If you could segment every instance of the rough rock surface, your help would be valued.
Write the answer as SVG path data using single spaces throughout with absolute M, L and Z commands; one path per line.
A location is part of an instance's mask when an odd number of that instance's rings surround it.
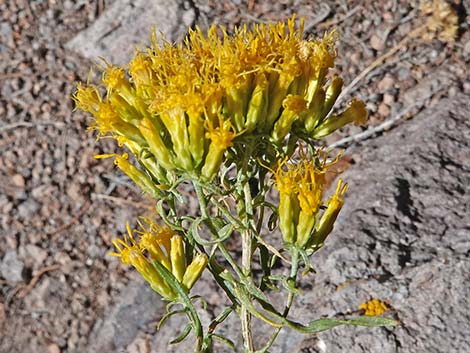
M 407 123 L 368 144 L 360 154 L 360 161 L 343 176 L 350 185 L 344 210 L 334 234 L 317 256 L 318 272 L 313 286 L 305 289 L 306 294 L 293 312 L 314 318 L 339 313 L 346 313 L 357 310 L 359 304 L 373 297 L 387 301 L 392 308 L 392 312 L 402 323 L 397 329 L 341 327 L 306 340 L 297 346 L 296 353 L 319 352 L 427 352 L 469 352 L 470 312 L 470 258 L 470 199 L 469 195 L 470 175 L 470 102 L 467 96 L 460 95 L 455 98 L 442 100 L 435 109 L 427 109 Z M 284 343 L 284 347 L 291 347 L 302 337 L 292 333 Z
M 136 46 L 140 46 L 149 36 L 150 29 L 154 27 L 165 35 L 169 41 L 174 41 L 183 37 L 195 19 L 195 11 L 192 7 L 185 8 L 184 3 L 180 1 L 167 0 L 153 1 L 139 0 L 135 1 L 127 0 L 119 0 L 114 2 L 91 26 L 67 43 L 66 47 L 76 51 L 90 59 L 95 60 L 100 56 L 113 63 L 121 64 L 129 60 Z
M 304 296 L 299 298 L 292 312 L 292 317 L 306 321 L 335 313 L 342 314 L 354 313 L 360 304 L 372 298 L 384 299 L 391 307 L 389 314 L 401 321 L 401 326 L 395 329 L 342 327 L 309 338 L 292 331 L 282 331 L 272 353 L 355 352 L 416 353 L 443 352 L 470 352 L 470 344 L 465 335 L 470 331 L 469 293 L 470 267 L 470 230 L 468 186 L 470 182 L 470 123 L 468 119 L 470 104 L 467 96 L 460 95 L 455 98 L 442 100 L 436 108 L 427 109 L 411 120 L 385 135 L 367 143 L 360 155 L 360 161 L 342 176 L 350 185 L 347 200 L 334 234 L 314 259 L 318 272 L 313 283 L 305 278 Z M 149 302 L 145 299 L 132 302 L 123 299 L 105 320 L 107 327 L 113 327 L 113 337 L 128 336 L 122 346 L 132 341 L 131 347 L 136 347 L 145 340 L 135 327 L 144 327 L 148 317 L 134 316 L 125 320 L 128 326 L 117 326 L 120 322 L 117 313 L 122 305 L 130 311 L 145 312 Z M 152 347 L 163 350 L 169 339 L 182 329 L 182 320 L 172 318 L 159 333 L 147 331 Z M 217 308 L 218 295 L 207 277 L 199 282 L 194 291 L 208 299 L 210 307 Z M 230 318 L 221 332 L 237 341 L 238 320 Z M 190 340 L 180 345 L 167 348 L 167 352 L 190 351 L 192 344 Z M 255 335 L 261 342 L 270 330 L 256 325 Z M 101 341 L 105 331 L 98 329 L 94 340 Z M 218 346 L 216 352 L 230 352 L 224 346 Z M 133 291 L 135 285 L 131 283 L 124 292 Z
M 131 344 L 139 333 L 155 326 L 164 310 L 164 304 L 151 288 L 139 278 L 138 280 L 131 281 L 123 291 L 119 301 L 115 303 L 104 318 L 96 322 L 90 335 L 89 352 L 115 352 Z

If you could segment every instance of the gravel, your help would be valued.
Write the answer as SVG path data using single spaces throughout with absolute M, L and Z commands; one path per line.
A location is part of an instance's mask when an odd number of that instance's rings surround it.
M 109 161 L 97 161 L 92 158 L 94 154 L 117 151 L 118 147 L 110 140 L 102 139 L 97 144 L 92 133 L 85 132 L 90 119 L 80 112 L 73 112 L 73 104 L 70 98 L 76 81 L 86 81 L 94 61 L 82 56 L 102 55 L 113 62 L 123 62 L 132 50 L 132 44 L 146 41 L 148 25 L 157 24 L 173 41 L 184 36 L 186 26 L 196 24 L 206 29 L 212 23 L 225 25 L 230 32 L 237 24 L 289 18 L 295 12 L 305 17 L 310 34 L 320 36 L 335 24 L 341 36 L 338 46 L 338 69 L 348 83 L 375 59 L 394 46 L 420 22 L 415 1 L 330 1 L 319 3 L 306 0 L 254 1 L 212 1 L 208 0 L 135 2 L 125 1 L 12 1 L 0 2 L 0 239 L 0 352 L 55 352 L 70 353 L 89 351 L 102 338 L 103 344 L 110 341 L 99 327 L 113 327 L 114 336 L 122 335 L 121 347 L 109 348 L 109 352 L 128 351 L 150 352 L 160 346 L 155 331 L 155 323 L 163 312 L 160 301 L 136 280 L 134 273 L 106 255 L 111 249 L 111 239 L 125 230 L 125 222 L 141 215 L 154 216 L 152 201 L 143 196 Z M 470 92 L 468 81 L 470 60 L 469 1 L 462 2 L 461 32 L 455 44 L 417 40 L 373 71 L 352 91 L 353 95 L 366 100 L 371 110 L 371 124 L 376 125 L 393 116 L 395 112 L 428 96 L 432 96 L 409 114 L 413 114 L 426 106 L 440 106 L 445 95 L 461 97 L 461 90 L 468 96 Z M 413 316 L 420 301 L 399 302 L 410 293 L 410 287 L 397 279 L 396 292 L 394 299 L 407 321 L 436 327 L 436 338 L 447 342 L 444 333 L 463 346 L 456 330 L 453 337 L 442 323 L 431 321 L 445 310 L 456 314 L 456 319 L 447 325 L 457 325 L 464 316 L 464 312 L 453 309 L 463 290 L 459 286 L 466 278 L 464 254 L 468 253 L 467 228 L 450 228 L 444 239 L 454 239 L 444 247 L 442 239 L 433 238 L 423 251 L 412 251 L 410 274 L 416 274 L 414 288 L 420 288 L 420 270 L 429 270 L 442 291 L 436 291 L 441 299 L 428 307 L 433 316 Z M 358 246 L 348 252 L 361 257 L 361 264 L 343 262 L 334 254 L 322 260 L 337 278 L 355 278 L 375 264 L 377 254 L 382 254 L 385 268 L 399 275 L 403 267 L 396 257 L 385 258 L 391 250 L 385 246 L 376 250 L 360 247 L 360 242 L 372 242 L 358 236 Z M 451 225 L 455 216 L 453 209 L 442 215 L 424 212 L 422 208 L 429 205 L 413 194 L 413 209 L 421 215 L 415 235 L 428 240 L 426 224 L 439 226 L 432 220 L 441 215 L 445 224 Z M 437 159 L 428 163 L 436 169 L 464 179 L 465 173 L 451 162 L 465 155 L 449 136 L 439 143 L 453 146 L 453 157 L 448 160 Z M 342 343 L 336 332 L 342 332 L 347 338 L 363 336 L 369 341 L 368 331 L 344 331 L 340 330 L 320 336 L 327 348 Z M 451 187 L 452 178 L 445 180 L 434 174 L 435 184 L 428 185 L 431 191 L 448 188 L 452 196 L 443 200 L 458 202 L 463 196 L 462 192 Z M 390 145 L 387 154 L 367 155 L 372 166 L 395 152 L 405 143 L 395 137 L 380 143 Z M 365 214 L 370 226 L 399 231 L 366 208 Z M 434 262 L 425 267 L 420 260 L 444 249 L 450 265 Z M 213 314 L 221 300 L 209 282 L 200 290 L 211 299 Z M 397 170 L 388 170 L 389 174 L 399 189 L 398 177 L 409 181 L 411 193 L 415 184 L 412 176 L 396 174 Z M 398 132 L 412 139 L 419 134 L 407 122 Z M 373 175 L 369 165 L 355 170 L 364 178 L 364 186 Z M 387 332 L 373 330 L 375 334 L 389 344 L 394 336 Z M 347 152 L 356 161 L 360 161 L 364 146 Z M 151 302 L 151 306 L 132 295 L 134 286 Z M 373 35 L 379 36 L 384 49 L 370 47 Z M 399 223 L 407 235 L 416 221 L 412 219 L 407 223 Z M 401 328 L 396 335 L 403 345 L 410 344 Z M 344 130 L 332 137 L 330 142 L 358 130 Z M 365 143 L 372 151 L 381 147 L 372 140 Z M 110 16 L 122 22 L 111 31 Z M 235 332 L 237 322 L 227 325 L 227 332 Z M 417 352 L 422 348 L 411 345 L 402 349 Z M 286 333 L 279 342 L 294 342 L 295 335 L 288 341 Z M 335 312 L 327 302 L 324 313 Z M 397 197 L 390 188 L 389 203 Z M 350 308 L 358 303 L 356 299 L 343 307 Z M 164 338 L 169 339 L 172 332 L 164 330 Z M 54 265 L 60 265 L 57 269 L 40 272 Z M 396 158 L 402 158 L 413 151 L 405 151 Z M 419 340 L 430 336 L 425 329 Z M 323 276 L 327 290 L 333 288 Z M 92 74 L 90 78 L 94 83 L 99 77 Z M 361 291 L 361 301 L 369 294 Z M 391 292 L 384 284 L 380 290 Z M 386 78 L 383 89 L 377 87 Z M 384 224 L 374 224 L 380 218 Z M 176 8 L 177 16 L 169 11 Z M 407 168 L 413 170 L 411 160 Z

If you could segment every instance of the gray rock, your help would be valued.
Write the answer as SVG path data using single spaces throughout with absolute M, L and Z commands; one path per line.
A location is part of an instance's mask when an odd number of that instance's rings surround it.
M 0 265 L 0 271 L 3 278 L 10 283 L 13 284 L 23 281 L 23 277 L 22 272 L 23 274 L 24 265 L 22 261 L 18 259 L 17 253 L 14 251 L 7 251 L 4 256 L 1 264 Z
M 32 218 L 40 209 L 41 205 L 33 199 L 30 198 L 18 205 L 18 215 L 20 219 L 24 220 L 28 220 Z
M 110 62 L 116 64 L 122 64 L 129 60 L 135 49 L 148 41 L 152 27 L 163 33 L 169 41 L 175 41 L 181 39 L 186 33 L 188 26 L 191 26 L 195 19 L 195 12 L 193 8 L 185 9 L 181 1 L 165 0 L 152 1 L 140 0 L 133 1 L 129 0 L 119 0 L 114 2 L 90 27 L 80 33 L 66 44 L 67 48 L 76 51 L 85 57 L 96 60 L 100 57 L 104 57 Z
M 27 259 L 33 264 L 36 269 L 41 267 L 44 266 L 44 262 L 46 259 L 48 255 L 47 251 L 38 246 L 37 246 L 33 244 L 27 244 L 23 249 L 22 247 L 24 253 L 23 258 Z
M 145 331 L 148 325 L 154 328 L 164 310 L 164 304 L 161 300 L 158 294 L 152 291 L 148 284 L 140 280 L 131 280 L 119 296 L 119 301 L 115 303 L 109 310 L 104 318 L 97 321 L 90 336 L 88 352 L 120 352 L 125 347 L 132 343 L 137 336 L 141 331 Z
M 470 258 L 470 199 L 469 195 L 470 175 L 470 101 L 466 95 L 459 95 L 454 98 L 442 100 L 435 109 L 427 109 L 410 121 L 368 144 L 361 153 L 361 160 L 343 176 L 350 185 L 346 202 L 337 227 L 325 246 L 314 258 L 318 272 L 311 287 L 305 289 L 305 294 L 292 312 L 293 316 L 308 320 L 339 313 L 355 312 L 360 304 L 374 297 L 387 301 L 392 308 L 390 315 L 399 319 L 401 325 L 395 329 L 342 327 L 303 340 L 301 335 L 291 331 L 273 352 L 289 351 L 298 352 L 362 352 L 440 352 L 457 353 L 470 351 L 468 336 L 470 329 Z
M 289 330 L 282 331 L 270 353 L 359 352 L 409 353 L 446 352 L 453 353 L 470 351 L 470 344 L 466 336 L 470 329 L 470 289 L 468 285 L 470 278 L 470 230 L 468 186 L 470 182 L 470 126 L 466 115 L 470 108 L 468 97 L 461 95 L 454 98 L 441 101 L 436 109 L 427 109 L 410 121 L 381 137 L 368 143 L 361 152 L 361 160 L 342 176 L 350 185 L 346 202 L 334 233 L 313 260 L 318 272 L 315 277 L 304 278 L 303 296 L 298 297 L 290 317 L 305 322 L 322 317 L 357 312 L 359 305 L 374 297 L 384 300 L 392 306 L 388 315 L 398 319 L 402 325 L 394 329 L 350 327 L 344 326 L 316 335 L 308 337 Z M 130 283 L 124 292 L 122 298 L 104 319 L 96 324 L 90 351 L 106 350 L 112 352 L 119 347 L 137 347 L 142 343 L 144 332 L 153 337 L 151 347 L 157 351 L 175 352 L 192 351 L 193 341 L 192 336 L 180 345 L 167 347 L 167 343 L 185 326 L 186 318 L 176 316 L 168 321 L 160 332 L 145 331 L 145 322 L 160 319 L 164 308 L 157 295 L 145 285 Z M 208 300 L 212 311 L 209 316 L 219 313 L 221 296 L 206 273 L 191 294 L 199 294 Z M 218 332 L 232 339 L 240 352 L 241 345 L 238 319 L 232 315 Z M 265 342 L 271 331 L 255 320 L 254 335 L 259 343 Z M 215 353 L 231 352 L 226 346 L 216 344 Z M 205 313 L 202 318 L 206 326 L 210 318 Z

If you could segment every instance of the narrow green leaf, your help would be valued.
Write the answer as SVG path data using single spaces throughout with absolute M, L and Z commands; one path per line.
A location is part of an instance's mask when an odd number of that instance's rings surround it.
M 176 338 L 169 342 L 169 344 L 173 345 L 181 342 L 188 336 L 191 331 L 192 327 L 192 325 L 188 323 L 184 328 L 182 332 Z
M 194 221 L 190 226 L 189 231 L 192 236 L 197 243 L 203 246 L 209 246 L 216 245 L 225 241 L 230 237 L 233 231 L 234 227 L 232 224 L 228 224 L 220 229 L 218 238 L 214 240 L 210 241 L 204 239 L 200 236 L 198 228 L 200 223 L 205 221 L 200 218 Z
M 226 224 L 226 225 L 222 227 L 219 231 L 219 238 L 218 242 L 224 241 L 228 239 L 232 234 L 234 230 L 234 225 L 232 224 Z
M 160 330 L 161 328 L 167 320 L 168 319 L 172 316 L 178 314 L 184 313 L 187 311 L 184 309 L 180 309 L 178 310 L 170 311 L 165 314 L 161 319 L 157 325 L 157 330 Z
M 220 275 L 221 278 L 235 286 L 240 285 L 240 284 L 244 286 L 249 293 L 249 294 L 258 299 L 264 301 L 268 301 L 268 300 L 264 293 L 251 282 L 250 283 L 250 278 L 245 277 L 241 278 L 241 281 L 237 281 L 229 271 L 223 271 Z M 239 297 L 238 294 L 237 297 Z M 234 290 L 236 289 L 235 287 Z
M 273 211 L 273 213 L 269 216 L 268 221 L 268 230 L 270 231 L 274 231 L 276 228 L 277 227 L 278 215 L 277 211 Z
M 235 344 L 229 339 L 220 335 L 216 334 L 211 334 L 211 338 L 212 337 L 224 343 L 228 346 L 233 350 L 235 351 L 236 349 Z
M 398 326 L 399 322 L 396 320 L 389 318 L 377 316 L 360 316 L 358 317 L 353 318 L 346 320 L 348 321 L 344 324 L 351 325 L 362 326 L 375 327 L 379 326 L 387 327 Z
M 197 338 L 202 336 L 202 327 L 196 310 L 191 300 L 188 295 L 187 291 L 178 281 L 171 272 L 170 272 L 161 264 L 157 260 L 152 264 L 158 272 L 163 278 L 166 283 L 178 293 L 181 303 L 187 310 L 188 315 L 194 327 L 195 331 L 195 335 Z
M 211 333 L 214 331 L 217 326 L 221 323 L 233 312 L 234 308 L 232 307 L 227 307 L 214 319 L 213 319 L 208 328 L 208 332 Z
M 295 286 L 295 281 L 291 278 L 287 278 L 282 282 L 284 287 L 285 288 L 290 292 L 296 294 L 300 294 L 303 292 Z
M 273 320 L 267 316 L 257 310 L 249 296 L 248 290 L 242 285 L 236 285 L 234 288 L 236 294 L 238 298 L 245 306 L 250 313 L 256 317 L 274 327 L 282 327 L 282 323 Z M 266 301 L 263 301 L 258 298 L 257 297 L 257 301 L 267 303 Z M 282 317 L 278 312 L 277 314 L 282 318 Z M 267 312 L 272 313 L 271 310 Z
M 386 327 L 397 326 L 399 323 L 395 320 L 389 318 L 381 317 L 365 316 L 362 316 L 349 319 L 344 319 L 324 318 L 313 321 L 304 326 L 300 324 L 288 320 L 288 325 L 292 328 L 300 332 L 311 334 L 314 333 L 322 332 L 340 325 L 352 325 L 356 326 L 379 327 Z

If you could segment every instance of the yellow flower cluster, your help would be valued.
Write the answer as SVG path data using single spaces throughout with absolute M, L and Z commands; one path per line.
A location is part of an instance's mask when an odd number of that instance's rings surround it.
M 151 288 L 168 300 L 174 300 L 177 296 L 177 292 L 162 277 L 152 263 L 157 261 L 173 274 L 177 281 L 181 283 L 184 288 L 189 291 L 200 276 L 207 265 L 208 261 L 206 254 L 197 254 L 188 266 L 186 262 L 187 256 L 184 243 L 183 238 L 167 227 L 162 227 L 155 224 L 151 221 L 144 218 L 146 225 L 139 223 L 142 229 L 134 232 L 140 235 L 139 242 L 136 241 L 128 223 L 127 228 L 128 235 L 121 239 L 116 239 L 112 241 L 118 252 L 109 253 L 111 256 L 120 257 L 123 264 L 132 265 L 150 285 Z
M 255 25 L 251 30 L 246 27 L 236 29 L 234 35 L 229 35 L 223 27 L 212 26 L 205 35 L 199 28 L 190 32 L 184 44 L 175 46 L 167 42 L 160 46 L 155 34 L 152 39 L 152 45 L 144 51 L 138 52 L 126 68 L 106 64 L 103 68 L 102 87 L 79 84 L 74 96 L 77 107 L 94 115 L 95 120 L 91 128 L 98 130 L 101 135 L 110 134 L 116 137 L 132 151 L 147 152 L 145 169 L 152 175 L 161 174 L 161 169 L 189 174 L 209 181 L 217 174 L 226 150 L 244 137 L 254 135 L 279 145 L 289 133 L 316 138 L 322 137 L 351 122 L 362 125 L 368 117 L 363 102 L 353 100 L 343 114 L 329 114 L 342 88 L 342 79 L 338 77 L 328 78 L 328 70 L 333 67 L 336 54 L 334 48 L 336 33 L 326 34 L 322 40 L 303 40 L 303 24 L 295 30 L 295 19 L 291 18 L 287 23 Z
M 364 310 L 364 315 L 369 316 L 377 316 L 381 315 L 388 310 L 388 306 L 385 302 L 375 298 L 373 299 L 360 305 L 360 309 Z
M 326 182 L 325 173 L 328 165 L 325 161 L 321 162 L 311 160 L 305 153 L 301 151 L 299 163 L 287 163 L 287 159 L 280 163 L 275 173 L 275 185 L 280 194 L 279 213 L 279 225 L 285 242 L 292 244 L 299 248 L 316 248 L 321 247 L 326 238 L 331 233 L 334 224 L 343 204 L 343 196 L 347 188 L 347 184 L 343 184 L 342 179 L 339 180 L 335 193 L 328 199 L 326 208 L 318 221 L 318 216 L 322 203 L 324 187 Z

